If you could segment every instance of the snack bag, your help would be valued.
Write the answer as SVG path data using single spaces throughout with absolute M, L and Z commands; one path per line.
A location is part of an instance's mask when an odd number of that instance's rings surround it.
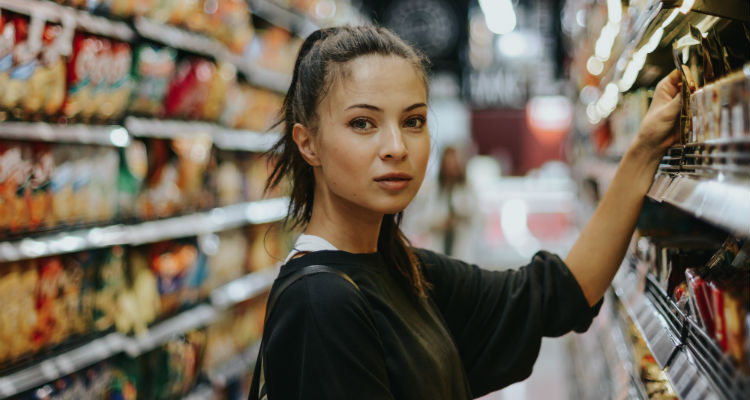
M 138 47 L 135 52 L 135 62 L 133 66 L 133 74 L 136 80 L 133 96 L 129 109 L 132 113 L 150 116 L 158 116 L 162 113 L 164 98 L 176 68 L 176 50 L 167 47 L 159 48 L 151 45 L 143 44 Z
M 12 15 L 0 9 L 0 94 L 5 93 L 8 85 L 10 71 L 13 65 L 13 50 L 15 46 L 16 38 L 15 20 L 10 16 Z M 0 99 L 3 98 L 1 94 Z
M 31 185 L 31 193 L 27 207 L 29 211 L 29 229 L 33 230 L 50 225 L 52 209 L 51 176 L 54 169 L 54 160 L 52 148 L 48 143 L 33 143 L 34 161 L 30 185 Z
M 63 25 L 53 24 L 46 24 L 42 36 L 42 49 L 39 55 L 39 63 L 33 74 L 28 81 L 28 95 L 22 100 L 26 115 L 35 115 L 41 112 L 48 116 L 54 116 L 62 106 L 65 95 L 65 82 L 66 66 L 64 58 L 70 48 L 73 30 L 72 24 Z
M 3 311 L 0 315 L 0 363 L 11 362 L 32 350 L 32 338 L 33 330 L 36 325 L 36 314 L 34 302 L 34 293 L 38 277 L 36 269 L 30 268 L 24 263 L 17 262 L 12 264 L 0 265 L 0 304 L 3 304 Z
M 33 152 L 30 142 L 3 142 L 0 146 L 0 210 L 0 219 L 1 227 L 5 228 L 6 233 L 15 234 L 22 232 L 29 227 L 29 206 L 31 199 L 31 182 L 33 167 Z
M 15 116 L 21 116 L 23 110 L 15 108 L 22 106 L 22 101 L 28 96 L 29 84 L 29 79 L 33 76 L 38 64 L 37 56 L 41 50 L 42 32 L 45 22 L 40 18 L 30 18 L 20 15 L 14 15 L 5 23 L 14 25 L 15 39 L 15 44 L 12 51 L 13 55 L 12 65 L 9 71 L 8 79 L 0 96 L 0 107 L 13 112 Z
M 144 142 L 134 139 L 128 147 L 120 149 L 119 165 L 117 179 L 117 207 L 120 217 L 129 218 L 135 215 L 136 211 L 135 204 L 145 178 L 148 172 L 148 156 Z
M 209 85 L 208 95 L 203 105 L 202 115 L 202 119 L 210 121 L 217 121 L 221 116 L 229 88 L 236 82 L 236 68 L 228 63 L 222 62 L 217 65 L 216 72 L 213 76 L 213 80 Z
M 110 82 L 108 78 L 109 72 L 113 67 L 112 41 L 105 38 L 96 38 L 98 44 L 94 59 L 90 66 L 90 84 L 92 87 L 92 96 L 90 102 L 84 106 L 81 112 L 81 118 L 85 121 L 95 120 L 99 121 L 103 121 L 101 110 L 103 107 L 110 115 L 113 107 L 109 104 Z
M 76 147 L 71 145 L 62 144 L 56 146 L 53 153 L 54 161 L 54 168 L 51 174 L 50 181 L 50 187 L 52 206 L 51 225 L 62 226 L 74 222 L 74 205 L 75 200 L 73 188 L 75 171 L 75 157 Z
M 102 120 L 107 121 L 111 121 L 119 119 L 125 111 L 133 89 L 134 84 L 131 76 L 132 56 L 132 49 L 128 43 L 120 42 L 113 42 L 111 50 L 111 66 L 107 70 L 108 89 L 107 100 L 100 105 L 99 113 Z
M 184 59 L 178 65 L 174 79 L 171 81 L 164 103 L 166 116 L 174 118 L 199 119 L 203 116 L 203 108 L 210 91 L 210 85 L 213 80 L 216 72 L 216 68 L 214 64 L 206 59 L 198 58 Z
M 92 193 L 92 175 L 97 167 L 94 162 L 93 154 L 94 150 L 89 147 L 78 147 L 74 149 L 75 159 L 73 163 L 73 172 L 72 187 L 73 191 L 72 212 L 72 222 L 76 223 L 81 222 L 85 222 L 90 214 L 89 208 L 93 206 L 92 203 L 97 201 L 96 193 Z
M 35 296 L 37 320 L 33 335 L 33 341 L 35 350 L 57 343 L 68 334 L 65 318 L 64 305 L 60 300 L 64 277 L 63 266 L 59 257 L 51 257 L 38 260 L 32 260 L 32 263 L 38 263 L 39 275 Z
M 177 157 L 176 163 L 177 173 L 177 186 L 181 192 L 181 196 L 178 200 L 182 211 L 194 210 L 200 207 L 203 201 L 205 192 L 204 177 L 207 167 L 211 158 L 212 142 L 211 137 L 207 135 L 203 136 L 188 137 L 174 138 L 171 142 L 171 147 L 174 153 Z
M 186 286 L 187 274 L 195 265 L 199 260 L 199 256 L 197 248 L 192 243 L 168 242 L 161 242 L 149 246 L 149 261 L 150 267 L 157 279 L 161 303 L 161 314 L 167 314 L 176 311 L 180 304 L 183 297 L 183 293 Z
M 65 117 L 72 119 L 80 118 L 84 111 L 91 113 L 92 103 L 94 96 L 94 91 L 96 83 L 100 82 L 102 78 L 98 72 L 99 54 L 104 44 L 96 37 L 78 32 L 75 36 L 73 42 L 73 51 L 67 66 L 67 92 L 65 101 L 63 107 L 63 113 Z
M 116 149 L 108 148 L 97 148 L 92 150 L 89 163 L 93 167 L 89 174 L 90 178 L 88 194 L 89 198 L 88 204 L 86 209 L 85 220 L 91 223 L 108 221 L 115 217 L 117 204 L 117 179 L 118 173 L 119 157 Z
M 99 331 L 103 331 L 107 330 L 113 326 L 118 312 L 117 308 L 119 297 L 126 287 L 125 262 L 125 249 L 120 246 L 116 246 L 109 249 L 104 250 L 101 256 L 101 263 L 98 269 L 95 283 L 96 291 L 94 295 L 93 321 L 95 329 Z

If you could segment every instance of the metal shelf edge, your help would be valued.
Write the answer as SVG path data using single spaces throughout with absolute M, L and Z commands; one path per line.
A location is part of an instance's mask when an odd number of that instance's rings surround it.
M 123 347 L 122 335 L 118 333 L 112 333 L 40 362 L 34 365 L 6 376 L 0 377 L 0 396 L 13 396 L 55 380 L 85 368 L 100 361 L 105 360 L 122 351 Z

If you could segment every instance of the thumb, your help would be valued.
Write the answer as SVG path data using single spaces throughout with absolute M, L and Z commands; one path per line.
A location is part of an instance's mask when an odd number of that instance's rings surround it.
M 677 118 L 680 113 L 682 106 L 682 97 L 679 93 L 676 95 L 665 104 L 661 106 L 658 112 L 662 120 L 670 121 Z

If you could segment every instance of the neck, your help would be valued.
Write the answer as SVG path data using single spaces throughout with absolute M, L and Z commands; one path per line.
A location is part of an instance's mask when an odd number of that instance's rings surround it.
M 377 245 L 383 214 L 376 213 L 362 208 L 327 191 L 321 191 L 316 188 L 315 197 L 311 218 L 304 233 L 318 236 L 328 241 L 338 249 L 352 253 L 371 253 L 377 251 Z

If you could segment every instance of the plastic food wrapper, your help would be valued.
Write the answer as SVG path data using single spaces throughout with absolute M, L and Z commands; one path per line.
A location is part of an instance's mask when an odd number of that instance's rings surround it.
M 74 29 L 73 24 L 69 22 L 63 25 L 47 23 L 42 33 L 42 48 L 38 55 L 38 64 L 27 82 L 27 94 L 22 101 L 25 114 L 28 118 L 47 117 L 54 117 L 61 108 L 65 97 L 66 83 L 66 61 L 64 57 L 69 55 Z
M 72 54 L 68 62 L 67 85 L 67 94 L 63 109 L 64 116 L 70 119 L 75 119 L 93 115 L 95 108 L 94 99 L 96 87 L 105 78 L 99 58 L 105 44 L 100 38 L 78 32 L 74 37 Z
M 150 116 L 159 116 L 163 111 L 163 102 L 176 68 L 176 50 L 166 47 L 161 48 L 146 44 L 137 47 L 134 54 L 135 60 L 133 67 L 133 74 L 136 80 L 135 88 L 129 108 L 132 113 Z
M 213 63 L 205 59 L 199 58 L 189 58 L 183 60 L 178 64 L 174 78 L 171 82 L 164 102 L 165 110 L 165 116 L 172 118 L 201 119 L 204 115 L 204 110 L 205 104 L 210 92 L 211 86 L 215 79 L 216 67 Z

